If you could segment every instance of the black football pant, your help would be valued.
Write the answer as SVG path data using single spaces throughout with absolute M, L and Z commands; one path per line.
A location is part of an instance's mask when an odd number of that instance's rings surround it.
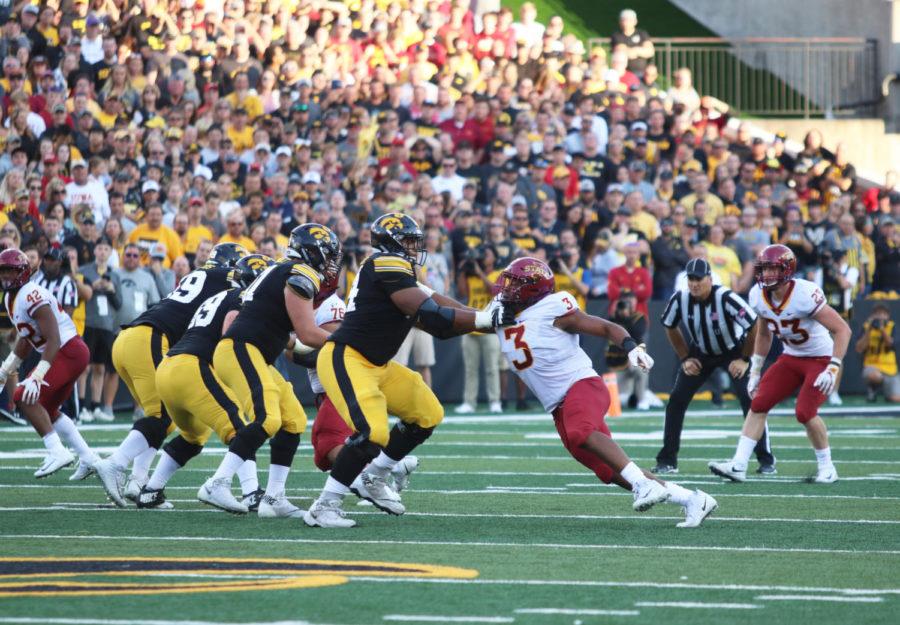
M 689 376 L 679 367 L 666 409 L 663 446 L 656 457 L 658 463 L 677 467 L 677 456 L 679 451 L 681 435 L 686 411 L 694 396 L 717 368 L 721 367 L 726 369 L 731 361 L 742 356 L 738 350 L 718 356 L 708 356 L 695 353 L 690 354 L 701 362 L 701 372 L 695 376 Z M 744 416 L 749 412 L 751 400 L 747 392 L 749 370 L 742 378 L 735 380 L 728 374 L 731 385 L 740 402 Z M 761 465 L 774 465 L 775 459 L 769 446 L 767 429 L 754 449 L 757 459 Z

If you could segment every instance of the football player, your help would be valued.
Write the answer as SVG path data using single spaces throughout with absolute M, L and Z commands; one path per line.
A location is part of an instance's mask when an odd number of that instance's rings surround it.
M 503 354 L 513 369 L 553 416 L 557 431 L 565 447 L 575 459 L 590 469 L 605 483 L 614 483 L 634 493 L 633 510 L 642 512 L 659 503 L 670 501 L 684 507 L 686 518 L 678 527 L 696 527 L 716 509 L 717 501 L 702 491 L 692 492 L 674 483 L 660 481 L 650 473 L 639 468 L 613 440 L 604 419 L 610 404 L 610 395 L 602 379 L 596 372 L 589 357 L 579 345 L 579 334 L 583 333 L 605 338 L 627 353 L 630 365 L 648 371 L 653 365 L 653 360 L 620 325 L 582 312 L 575 298 L 566 292 L 555 292 L 554 276 L 548 265 L 541 260 L 526 257 L 515 260 L 500 274 L 498 299 L 515 313 L 515 324 L 497 330 Z
M 799 389 L 795 410 L 796 419 L 804 426 L 817 458 L 817 473 L 813 481 L 820 483 L 832 483 L 839 479 L 831 457 L 826 425 L 817 412 L 819 407 L 838 386 L 842 365 L 851 337 L 851 331 L 845 320 L 827 304 L 823 292 L 813 282 L 793 277 L 796 270 L 796 257 L 789 247 L 775 243 L 760 251 L 755 264 L 756 283 L 750 290 L 748 301 L 761 318 L 750 365 L 748 392 L 752 401 L 735 453 L 730 462 L 709 462 L 710 472 L 733 481 L 745 482 L 749 455 L 764 431 L 768 411 Z M 762 368 L 771 346 L 773 334 L 780 337 L 785 350 L 762 376 Z
M 245 423 L 235 395 L 219 378 L 211 366 L 214 350 L 223 333 L 227 330 L 240 308 L 240 294 L 275 260 L 260 254 L 251 254 L 238 260 L 234 268 L 234 278 L 240 287 L 223 291 L 207 299 L 195 312 L 182 339 L 169 349 L 156 371 L 156 387 L 165 408 L 180 432 L 164 446 L 159 463 L 136 501 L 138 508 L 172 507 L 162 491 L 174 473 L 200 452 L 213 431 L 226 446 Z M 237 473 L 244 490 L 244 500 L 249 509 L 257 510 L 262 493 L 257 487 L 255 457 L 244 463 Z
M 242 464 L 252 456 L 270 438 L 270 471 L 265 494 L 260 505 L 266 516 L 297 517 L 303 513 L 286 499 L 284 491 L 290 467 L 307 421 L 305 413 L 290 384 L 272 365 L 288 344 L 292 330 L 298 336 L 292 347 L 293 351 L 307 353 L 323 345 L 329 335 L 315 324 L 313 302 L 323 283 L 336 280 L 341 265 L 341 247 L 336 235 L 325 226 L 309 223 L 295 227 L 291 233 L 285 259 L 267 269 L 241 296 L 242 308 L 216 347 L 213 357 L 213 367 L 224 383 L 234 391 L 247 423 L 231 440 L 229 448 L 215 474 L 203 484 L 198 493 L 201 502 L 238 514 L 248 513 L 249 507 L 231 494 L 232 477 Z
M 304 516 L 304 522 L 310 526 L 342 528 L 355 526 L 355 521 L 346 518 L 342 506 L 343 498 L 351 491 L 389 514 L 403 514 L 405 510 L 398 495 L 384 481 L 400 461 L 430 436 L 443 417 L 442 405 L 420 375 L 392 359 L 414 323 L 441 339 L 477 330 L 491 330 L 511 320 L 501 305 L 487 311 L 475 311 L 416 282 L 414 265 L 424 262 L 424 236 L 417 223 L 411 217 L 398 213 L 389 213 L 378 218 L 371 227 L 372 243 L 377 250 L 364 261 L 355 278 L 349 294 L 345 319 L 318 354 L 316 369 L 324 389 L 339 414 L 355 433 L 340 450 L 321 494 Z M 399 417 L 399 423 L 389 432 L 388 412 Z
M 119 333 L 113 345 L 112 356 L 115 369 L 128 388 L 137 405 L 141 406 L 145 416 L 135 422 L 133 428 L 111 456 L 100 461 L 96 468 L 104 489 L 111 500 L 119 507 L 126 507 L 126 497 L 135 501 L 148 479 L 150 464 L 167 436 L 174 428 L 156 389 L 156 370 L 169 348 L 180 340 L 198 307 L 209 297 L 233 286 L 232 269 L 235 263 L 248 252 L 242 247 L 231 243 L 216 245 L 205 266 L 187 274 L 172 293 L 142 314 Z M 134 460 L 131 479 L 126 487 L 125 480 L 127 467 Z
M 13 350 L 0 366 L 0 388 L 7 378 L 17 371 L 23 360 L 35 349 L 42 357 L 24 380 L 18 384 L 13 396 L 18 408 L 42 438 L 48 453 L 43 463 L 33 475 L 38 478 L 44 478 L 73 463 L 76 458 L 62 445 L 61 438 L 78 453 L 80 464 L 70 480 L 81 480 L 92 474 L 99 458 L 86 443 L 70 417 L 60 412 L 60 406 L 69 396 L 78 378 L 88 366 L 89 349 L 78 335 L 73 321 L 51 293 L 36 282 L 30 281 L 31 271 L 27 256 L 20 250 L 13 248 L 0 252 L 0 287 L 3 291 L 4 304 L 9 317 L 17 331 L 17 338 Z
M 301 355 L 289 350 L 286 354 L 297 364 L 308 368 L 308 376 L 311 388 L 316 397 L 317 412 L 311 431 L 311 442 L 314 453 L 314 462 L 317 468 L 324 472 L 330 471 L 339 452 L 353 432 L 340 416 L 330 399 L 326 395 L 315 369 L 317 352 Z M 336 295 L 336 284 L 324 286 L 314 302 L 316 324 L 324 330 L 330 333 L 337 329 L 346 312 L 346 306 L 341 296 Z M 408 485 L 409 476 L 418 466 L 418 458 L 409 454 L 393 468 L 391 475 L 393 480 L 392 489 L 398 493 Z M 360 503 L 370 503 L 362 499 Z

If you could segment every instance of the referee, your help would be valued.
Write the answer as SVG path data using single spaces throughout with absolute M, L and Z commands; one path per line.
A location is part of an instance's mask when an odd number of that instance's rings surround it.
M 687 289 L 676 291 L 670 299 L 661 319 L 668 338 L 681 362 L 666 410 L 663 447 L 656 456 L 657 464 L 653 471 L 658 474 L 677 473 L 677 457 L 685 413 L 695 394 L 717 368 L 726 367 L 733 380 L 733 385 L 745 416 L 749 410 L 751 401 L 747 392 L 747 373 L 755 339 L 757 315 L 745 300 L 724 286 L 712 284 L 710 264 L 700 257 L 688 261 L 685 270 L 688 281 Z M 754 450 L 760 465 L 757 472 L 770 475 L 775 474 L 775 460 L 768 445 L 768 438 L 766 430 Z M 680 322 L 686 327 L 690 338 L 689 347 L 679 327 Z

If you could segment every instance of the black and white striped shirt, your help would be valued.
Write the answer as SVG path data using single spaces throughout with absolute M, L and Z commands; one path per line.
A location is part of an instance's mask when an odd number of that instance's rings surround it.
M 61 273 L 54 278 L 47 278 L 42 271 L 39 271 L 31 278 L 40 285 L 48 290 L 57 300 L 61 306 L 74 308 L 78 306 L 78 294 L 76 284 L 70 276 Z
M 744 299 L 729 289 L 719 285 L 714 285 L 706 301 L 700 302 L 692 298 L 688 290 L 676 291 L 671 297 L 661 318 L 662 324 L 668 328 L 676 328 L 682 321 L 688 331 L 692 343 L 704 354 L 710 356 L 722 355 L 740 347 L 747 333 L 756 321 L 757 314 Z

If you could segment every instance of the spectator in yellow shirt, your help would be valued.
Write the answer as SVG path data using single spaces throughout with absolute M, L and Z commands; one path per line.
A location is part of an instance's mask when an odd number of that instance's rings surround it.
M 263 104 L 257 95 L 250 90 L 249 78 L 246 72 L 238 72 L 234 78 L 234 91 L 225 98 L 231 105 L 233 111 L 241 109 L 245 110 L 250 120 L 254 120 L 264 113 Z
M 630 226 L 644 235 L 648 241 L 654 241 L 661 233 L 660 226 L 655 216 L 645 210 L 645 199 L 640 191 L 635 190 L 628 193 L 625 199 L 624 206 L 631 211 L 631 216 L 629 220 Z
M 229 139 L 231 139 L 235 153 L 239 154 L 254 147 L 253 133 L 254 129 L 248 123 L 248 113 L 246 109 L 242 108 L 234 108 L 231 114 L 231 124 L 227 127 L 226 132 Z
M 720 198 L 709 192 L 710 188 L 710 178 L 705 174 L 698 174 L 694 179 L 692 186 L 693 193 L 690 194 L 681 199 L 680 204 L 686 208 L 690 217 L 694 216 L 694 206 L 698 201 L 702 201 L 706 206 L 707 210 L 705 214 L 702 218 L 702 222 L 709 226 L 713 225 L 718 217 L 725 214 L 724 204 Z
M 732 249 L 724 245 L 725 237 L 724 231 L 718 224 L 710 227 L 707 240 L 701 243 L 707 250 L 707 258 L 713 271 L 720 279 L 722 284 L 732 289 L 736 288 L 738 280 L 742 272 L 742 266 L 738 257 Z
M 166 250 L 166 257 L 163 261 L 163 266 L 167 269 L 176 258 L 183 255 L 183 246 L 177 233 L 171 228 L 163 224 L 163 210 L 160 204 L 151 204 L 146 209 L 143 223 L 136 226 L 129 236 L 128 242 L 137 244 L 141 251 L 141 264 L 146 267 L 150 262 L 150 252 L 155 243 L 162 243 Z
M 229 213 L 226 220 L 226 231 L 219 240 L 218 243 L 235 243 L 240 245 L 251 252 L 256 252 L 256 244 L 246 234 L 246 220 L 242 210 L 240 208 L 236 208 Z

